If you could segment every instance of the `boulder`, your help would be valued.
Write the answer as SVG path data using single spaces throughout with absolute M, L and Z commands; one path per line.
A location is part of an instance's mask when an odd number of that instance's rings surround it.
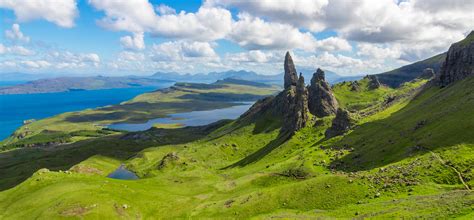
M 375 75 L 368 75 L 364 77 L 364 79 L 368 79 L 369 80 L 368 87 L 369 90 L 378 89 L 381 85 L 380 81 L 379 81 L 377 76 Z
M 350 130 L 353 125 L 352 119 L 351 118 L 349 112 L 340 108 L 337 111 L 336 117 L 333 119 L 332 124 L 330 128 L 326 130 L 325 134 L 326 138 L 329 138 L 341 135 L 345 133 Z
M 337 109 L 338 105 L 337 101 L 329 85 L 325 80 L 325 76 L 324 71 L 318 68 L 316 72 L 314 73 L 309 87 L 308 86 L 309 98 L 308 105 L 310 113 L 318 117 L 323 117 L 336 114 Z
M 459 42 L 452 44 L 449 49 L 447 53 L 446 58 L 444 62 L 441 67 L 438 82 L 441 87 L 447 86 L 452 83 L 463 79 L 471 75 L 474 75 L 474 31 L 470 31 L 472 32 L 463 40 Z

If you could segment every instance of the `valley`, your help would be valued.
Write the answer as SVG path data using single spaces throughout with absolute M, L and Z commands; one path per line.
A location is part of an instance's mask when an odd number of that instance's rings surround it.
M 444 63 L 436 72 L 429 70 L 403 75 L 397 86 L 385 85 L 383 76 L 369 75 L 359 80 L 342 82 L 329 86 L 323 70 L 317 69 L 309 80 L 298 73 L 290 53 L 284 55 L 284 87 L 232 79 L 222 80 L 210 84 L 178 83 L 170 88 L 143 94 L 121 104 L 78 112 L 67 113 L 34 122 L 17 130 L 14 135 L 2 142 L 4 151 L 0 153 L 0 218 L 19 219 L 83 218 L 88 219 L 135 218 L 228 218 L 232 219 L 263 218 L 357 218 L 396 219 L 400 218 L 445 219 L 453 218 L 470 219 L 474 218 L 474 153 L 474 63 L 474 31 L 466 39 L 452 45 L 444 58 Z M 103 128 L 104 124 L 141 122 L 175 113 L 216 109 L 234 106 L 241 101 L 256 101 L 250 109 L 234 120 L 221 120 L 207 125 L 191 126 L 159 125 L 144 131 L 127 132 Z M 120 167 L 134 173 L 139 179 L 127 180 L 106 177 Z M 61 144 L 42 146 L 44 142 L 61 142 Z

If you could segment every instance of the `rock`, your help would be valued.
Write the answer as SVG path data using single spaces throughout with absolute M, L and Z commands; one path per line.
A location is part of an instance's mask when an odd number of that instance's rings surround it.
M 420 78 L 425 79 L 431 79 L 435 77 L 435 73 L 433 69 L 431 68 L 427 68 L 425 69 L 424 69 L 422 74 L 418 77 Z
M 307 123 L 309 119 L 308 112 L 308 92 L 305 85 L 304 78 L 301 73 L 300 74 L 296 90 L 295 105 L 296 103 L 293 119 L 294 120 L 293 125 L 294 130 L 296 131 L 306 126 L 306 122 Z
M 265 115 L 270 115 L 281 119 L 283 123 L 282 125 L 281 132 L 287 134 L 292 134 L 305 126 L 309 120 L 308 97 L 308 91 L 305 85 L 304 78 L 300 73 L 299 79 L 296 74 L 296 70 L 292 59 L 288 51 L 285 57 L 284 67 L 285 71 L 284 80 L 284 90 L 274 97 L 268 97 L 258 101 L 246 112 L 238 119 L 242 122 L 247 121 L 253 121 Z
M 325 80 L 325 76 L 324 71 L 318 68 L 316 72 L 313 75 L 310 86 L 308 87 L 309 97 L 308 106 L 310 112 L 318 117 L 323 117 L 336 114 L 338 106 L 337 101 L 329 85 Z
M 341 135 L 349 131 L 353 124 L 352 120 L 350 117 L 349 112 L 340 108 L 337 111 L 336 117 L 334 118 L 332 122 L 332 126 L 328 129 L 326 130 L 325 134 L 326 138 L 330 138 L 336 136 Z
M 369 80 L 368 89 L 371 90 L 379 88 L 381 85 L 380 81 L 379 81 L 377 76 L 375 75 L 368 75 L 364 77 L 364 79 L 368 79 Z
M 292 86 L 296 86 L 297 84 L 298 79 L 296 70 L 291 56 L 289 52 L 287 52 L 285 56 L 284 65 L 284 89 L 287 89 L 291 87 Z
M 159 164 L 158 167 L 158 169 L 160 169 L 164 168 L 170 163 L 174 161 L 180 160 L 179 159 L 179 158 L 176 152 L 173 152 L 166 154 L 162 159 Z
M 350 84 L 350 88 L 351 86 L 350 90 L 353 91 L 360 91 L 360 86 L 358 82 L 359 81 L 352 81 Z
M 440 86 L 444 87 L 452 83 L 463 79 L 471 75 L 474 75 L 474 31 L 470 31 L 472 32 L 463 40 L 459 42 L 452 44 L 449 49 L 447 53 L 446 58 L 440 69 L 440 73 L 438 81 Z

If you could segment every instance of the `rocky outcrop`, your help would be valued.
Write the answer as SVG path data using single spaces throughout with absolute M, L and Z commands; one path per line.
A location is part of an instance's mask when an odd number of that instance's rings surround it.
M 291 56 L 289 52 L 287 52 L 285 56 L 284 65 L 284 88 L 285 90 L 291 87 L 292 86 L 296 86 L 297 84 L 298 78 L 296 70 Z
M 431 79 L 435 77 L 435 73 L 433 69 L 431 68 L 427 68 L 425 69 L 424 69 L 422 74 L 419 77 L 419 78 L 424 79 Z
M 328 129 L 326 130 L 325 134 L 326 138 L 329 138 L 344 134 L 345 133 L 350 130 L 353 125 L 352 119 L 351 118 L 349 112 L 340 108 L 337 111 L 336 117 L 334 118 L 332 122 L 332 126 Z
M 304 78 L 301 73 L 300 74 L 296 88 L 295 107 L 294 113 L 295 113 L 294 117 L 293 121 L 294 120 L 293 124 L 294 130 L 298 130 L 306 126 L 306 122 L 307 123 L 309 119 L 308 112 L 308 92 L 305 83 Z
M 368 75 L 364 77 L 364 79 L 368 79 L 369 80 L 368 87 L 369 90 L 378 89 L 381 85 L 380 81 L 379 81 L 377 76 L 375 75 Z
M 463 79 L 471 75 L 474 75 L 474 31 L 472 31 L 465 39 L 461 41 L 451 45 L 447 53 L 446 58 L 440 69 L 440 73 L 438 81 L 440 86 L 443 87 L 448 85 L 452 83 Z
M 316 72 L 313 75 L 310 86 L 308 87 L 309 97 L 308 106 L 310 112 L 318 117 L 323 117 L 335 114 L 337 110 L 338 106 L 337 100 L 331 90 L 331 88 L 325 80 L 325 76 L 324 71 L 318 68 Z

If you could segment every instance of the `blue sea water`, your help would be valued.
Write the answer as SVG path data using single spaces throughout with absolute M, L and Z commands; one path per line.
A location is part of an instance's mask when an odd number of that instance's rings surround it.
M 184 126 L 198 126 L 205 125 L 224 119 L 235 119 L 248 110 L 252 106 L 253 102 L 243 102 L 238 105 L 226 108 L 209 110 L 199 111 L 195 111 L 180 113 L 171 114 L 164 118 L 160 118 L 152 119 L 146 122 L 142 123 L 118 123 L 109 125 L 108 127 L 114 129 L 129 131 L 143 131 L 153 127 L 154 124 L 174 124 L 178 123 Z
M 141 87 L 112 89 L 65 92 L 55 93 L 33 94 L 0 95 L 0 141 L 12 134 L 16 129 L 22 125 L 23 120 L 32 119 L 40 119 L 66 112 L 75 111 L 115 104 L 128 100 L 140 94 L 162 88 L 167 87 L 172 85 L 172 83 L 163 83 L 163 85 L 158 87 Z

